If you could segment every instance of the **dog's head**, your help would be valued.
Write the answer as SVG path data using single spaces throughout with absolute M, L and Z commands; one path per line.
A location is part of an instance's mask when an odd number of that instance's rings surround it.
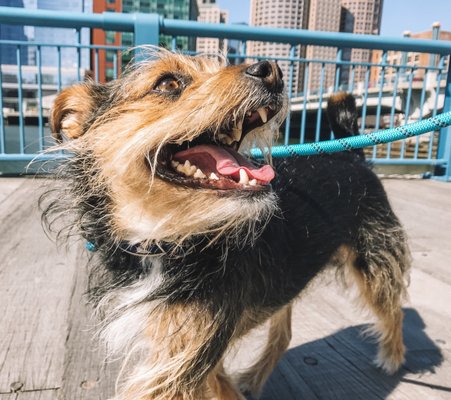
M 254 146 L 269 147 L 285 115 L 286 101 L 281 72 L 276 63 L 264 61 L 250 65 L 226 66 L 217 59 L 204 57 L 189 57 L 160 50 L 152 53 L 150 60 L 139 64 L 120 79 L 107 84 L 83 83 L 64 90 L 56 99 L 52 116 L 52 131 L 79 160 L 90 159 L 80 171 L 90 179 L 90 188 L 102 187 L 108 198 L 108 217 L 116 238 L 136 243 L 157 241 L 180 242 L 191 236 L 211 232 L 221 233 L 267 218 L 275 209 L 275 197 L 269 185 L 275 174 L 271 166 L 250 160 L 245 152 Z

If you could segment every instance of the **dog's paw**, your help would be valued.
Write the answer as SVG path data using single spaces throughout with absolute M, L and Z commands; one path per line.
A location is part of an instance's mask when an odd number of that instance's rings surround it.
M 400 369 L 403 364 L 405 360 L 405 349 L 403 345 L 394 351 L 387 351 L 383 349 L 380 350 L 377 357 L 375 361 L 375 365 L 389 375 L 393 375 Z

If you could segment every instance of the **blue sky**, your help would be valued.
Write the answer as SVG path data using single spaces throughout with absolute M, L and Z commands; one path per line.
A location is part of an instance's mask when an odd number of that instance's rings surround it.
M 441 22 L 443 30 L 451 31 L 451 0 L 385 0 L 384 4 L 381 34 L 385 36 L 401 36 L 404 31 L 409 30 L 414 33 L 429 30 L 433 22 L 437 21 Z M 249 16 L 249 6 L 250 0 L 216 0 L 220 6 L 229 10 L 231 22 L 248 22 Z

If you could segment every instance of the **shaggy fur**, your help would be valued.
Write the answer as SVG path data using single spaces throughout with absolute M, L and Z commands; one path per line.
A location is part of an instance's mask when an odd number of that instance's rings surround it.
M 287 104 L 280 71 L 275 63 L 262 62 L 254 65 L 226 66 L 215 58 L 187 57 L 163 51 L 153 51 L 151 60 L 138 65 L 119 80 L 105 85 L 86 83 L 65 90 L 57 97 L 53 113 L 52 126 L 61 147 L 74 153 L 62 166 L 58 174 L 60 185 L 43 197 L 44 219 L 50 230 L 55 229 L 63 236 L 79 233 L 96 246 L 94 261 L 103 278 L 92 294 L 104 321 L 101 336 L 108 343 L 110 351 L 124 356 L 124 366 L 115 400 L 243 400 L 242 390 L 258 396 L 271 371 L 289 344 L 291 332 L 291 303 L 313 278 L 327 266 L 332 265 L 355 279 L 363 299 L 379 320 L 376 330 L 380 348 L 377 363 L 389 373 L 394 373 L 404 360 L 401 301 L 406 292 L 404 279 L 409 266 L 409 254 L 404 233 L 389 204 L 381 183 L 359 155 L 349 152 L 333 155 L 291 158 L 275 162 L 276 176 L 269 186 L 259 182 L 255 185 L 234 182 L 230 179 L 195 179 L 181 176 L 167 163 L 178 151 L 207 143 L 223 146 L 217 140 L 242 121 L 247 132 L 238 145 L 240 153 L 257 144 L 263 148 L 270 144 L 284 118 Z M 239 337 L 271 318 L 268 344 L 260 360 L 234 382 L 221 366 L 227 350 Z M 355 111 L 340 108 L 352 99 L 340 94 L 330 105 L 330 115 L 343 115 L 334 122 L 344 129 L 354 125 Z M 268 122 L 256 124 L 258 107 L 268 110 Z

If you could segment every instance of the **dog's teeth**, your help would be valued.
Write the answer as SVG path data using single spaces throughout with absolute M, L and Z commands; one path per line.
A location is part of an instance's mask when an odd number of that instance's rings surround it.
M 186 165 L 180 164 L 176 167 L 176 168 L 178 172 L 180 172 L 185 175 L 187 175 L 188 170 L 189 169 L 184 166 Z
M 248 117 L 252 116 L 252 112 L 250 111 L 249 111 L 246 113 Z
M 202 179 L 206 178 L 206 176 L 199 167 L 195 172 L 194 174 L 194 178 Z
M 264 107 L 260 107 L 262 108 L 257 109 L 257 111 L 259 114 L 264 124 L 265 123 L 267 122 L 267 112 L 265 108 Z
M 215 173 L 211 173 L 209 177 L 209 179 L 214 180 L 219 180 L 219 178 Z
M 254 186 L 258 185 L 257 184 L 257 180 L 255 179 L 253 179 L 249 181 L 249 185 Z
M 184 164 L 179 163 L 175 161 L 175 162 L 172 163 L 172 166 L 179 172 L 185 175 L 186 176 L 193 176 L 197 170 L 197 168 L 195 165 L 191 165 L 191 164 L 187 159 Z
M 171 162 L 171 166 L 175 169 L 177 169 L 177 165 L 178 166 L 181 164 L 177 161 L 173 160 Z
M 249 182 L 249 178 L 245 170 L 244 169 L 240 169 L 239 174 L 240 174 L 240 178 L 239 183 L 242 184 L 247 185 Z
M 197 167 L 193 165 L 186 170 L 186 174 L 187 176 L 191 176 L 195 175 L 196 171 L 197 171 Z

